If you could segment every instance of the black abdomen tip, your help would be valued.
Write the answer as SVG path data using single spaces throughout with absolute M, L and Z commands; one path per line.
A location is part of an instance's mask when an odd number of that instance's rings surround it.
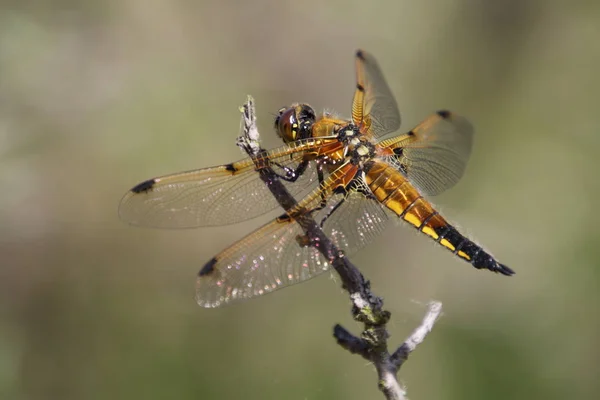
M 200 277 L 208 275 L 214 272 L 214 267 L 218 261 L 214 256 L 210 261 L 205 264 L 198 274 Z
M 360 49 L 356 51 L 356 57 L 362 60 L 364 60 L 365 59 L 363 50 Z
M 506 276 L 511 276 L 515 274 L 513 270 L 503 264 L 498 263 L 493 256 L 482 250 L 474 256 L 471 262 L 474 267 L 478 269 L 487 269 L 494 272 L 502 274 Z
M 142 193 L 150 191 L 153 187 L 155 185 L 156 181 L 155 179 L 151 179 L 146 181 L 145 181 L 133 187 L 131 190 L 134 193 Z
M 511 276 L 515 274 L 515 271 L 503 264 L 497 263 L 498 267 L 497 272 L 498 272 L 506 276 Z

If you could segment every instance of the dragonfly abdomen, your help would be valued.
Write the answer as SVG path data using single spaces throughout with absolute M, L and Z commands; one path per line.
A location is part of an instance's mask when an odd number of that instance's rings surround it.
M 479 246 L 461 234 L 440 215 L 429 202 L 425 200 L 403 175 L 392 167 L 387 167 L 381 163 L 375 163 L 365 176 L 367 183 L 376 199 L 405 221 L 462 259 L 468 262 L 477 269 L 486 269 L 506 275 L 515 274 L 512 270 L 499 262 Z
M 462 259 L 468 262 L 474 267 L 478 269 L 486 269 L 509 276 L 515 273 L 505 265 L 501 264 L 481 247 L 460 233 L 456 228 L 451 225 L 427 202 L 423 199 L 419 199 L 407 212 L 403 219 L 415 226 L 418 230 L 422 232 Z M 427 212 L 431 213 L 423 219 L 422 218 Z M 420 225 L 416 225 L 420 220 Z M 416 208 L 415 212 L 411 211 Z

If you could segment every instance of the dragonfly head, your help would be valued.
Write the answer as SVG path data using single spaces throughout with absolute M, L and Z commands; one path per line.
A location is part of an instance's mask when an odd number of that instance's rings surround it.
M 286 143 L 292 142 L 297 140 L 311 137 L 312 133 L 312 126 L 316 119 L 315 113 L 312 107 L 307 104 L 300 104 L 296 103 L 291 105 L 290 107 L 280 109 L 274 123 L 275 129 L 277 133 L 283 140 Z

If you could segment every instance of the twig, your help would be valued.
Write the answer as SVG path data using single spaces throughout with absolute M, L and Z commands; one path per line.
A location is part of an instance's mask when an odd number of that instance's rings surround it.
M 318 223 L 309 215 L 305 214 L 295 219 L 310 240 L 310 245 L 319 251 L 331 264 L 341 278 L 343 288 L 349 293 L 352 301 L 352 316 L 357 321 L 363 323 L 364 327 L 360 337 L 355 336 L 339 324 L 335 325 L 333 333 L 339 345 L 352 353 L 360 355 L 374 364 L 378 373 L 380 389 L 388 399 L 405 399 L 405 393 L 397 380 L 397 372 L 409 355 L 431 330 L 441 311 L 441 303 L 430 303 L 429 311 L 423 322 L 404 343 L 391 356 L 387 347 L 388 334 L 386 326 L 391 314 L 383 309 L 383 300 L 371 292 L 369 283 L 360 272 L 324 233 Z M 266 151 L 260 146 L 260 138 L 256 123 L 256 117 L 253 98 L 249 95 L 247 102 L 239 109 L 242 113 L 241 134 L 237 141 L 238 146 L 255 160 Z M 261 178 L 281 206 L 286 210 L 293 208 L 297 203 L 274 171 L 268 166 L 261 165 L 259 172 Z
M 399 369 L 407 359 L 409 354 L 416 349 L 417 346 L 423 342 L 425 338 L 432 330 L 438 318 L 441 316 L 442 306 L 442 302 L 431 301 L 428 306 L 428 311 L 422 322 L 396 351 L 392 354 L 391 359 L 395 366 Z

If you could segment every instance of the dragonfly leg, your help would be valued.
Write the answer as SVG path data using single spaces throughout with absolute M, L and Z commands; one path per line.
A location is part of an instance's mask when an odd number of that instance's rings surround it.
M 335 206 L 330 210 L 328 212 L 319 223 L 321 229 L 325 222 L 343 203 L 346 199 L 345 195 L 341 200 L 337 202 Z M 311 245 L 311 241 L 308 235 L 297 235 L 296 240 L 301 247 L 305 247 Z M 326 201 L 324 204 L 323 202 L 318 206 L 309 211 L 309 213 L 314 213 L 312 212 L 318 211 L 322 209 L 326 206 Z
M 278 177 L 288 182 L 295 182 L 306 170 L 308 166 L 309 160 L 304 160 L 294 169 L 290 168 L 282 165 L 278 163 L 274 162 L 272 164 L 277 166 L 281 168 L 285 171 L 285 175 L 283 175 L 276 173 Z
M 323 191 L 322 190 L 320 194 L 321 200 L 318 206 L 311 210 L 309 211 L 312 213 L 321 210 L 325 208 L 327 204 L 327 196 L 325 192 Z M 324 177 L 323 170 L 320 164 L 318 164 L 317 174 L 320 186 L 322 186 L 324 181 Z
M 372 193 L 368 190 L 359 185 L 352 185 L 350 190 L 342 187 L 338 188 L 336 192 L 346 194 L 343 198 L 335 204 L 323 218 L 320 223 L 321 229 L 326 221 L 344 202 L 348 197 L 351 189 L 363 194 L 366 199 L 375 199 Z M 323 205 L 319 207 L 312 211 L 321 209 L 325 206 Z
M 320 186 L 321 185 L 323 185 L 324 180 L 324 176 L 322 167 L 319 163 L 318 165 L 317 174 Z M 327 201 L 326 195 L 322 190 L 320 195 L 321 197 L 320 207 L 319 209 L 325 208 Z
M 343 204 L 347 197 L 345 196 L 339 201 L 338 201 L 336 205 L 332 208 L 329 211 L 323 218 L 320 222 L 320 227 L 323 228 L 325 222 L 339 207 Z
M 323 191 L 321 191 L 320 196 L 321 199 L 319 205 L 309 211 L 309 213 L 313 213 L 313 212 L 321 210 L 325 208 L 327 204 L 327 194 Z M 323 170 L 320 164 L 317 163 L 317 175 L 320 187 L 322 187 L 324 181 L 324 177 Z

